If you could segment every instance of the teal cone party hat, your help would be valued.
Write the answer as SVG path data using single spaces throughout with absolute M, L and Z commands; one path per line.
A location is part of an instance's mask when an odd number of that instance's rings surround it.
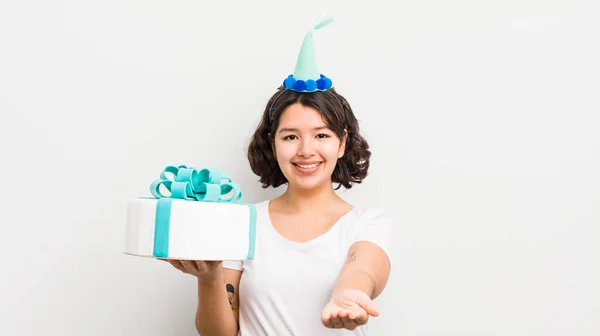
M 329 16 L 322 16 L 310 31 L 306 35 L 303 41 L 297 61 L 294 72 L 285 79 L 283 83 L 283 88 L 300 92 L 306 92 L 325 91 L 332 88 L 332 80 L 320 73 L 317 66 L 313 40 L 313 33 L 326 26 L 335 20 Z

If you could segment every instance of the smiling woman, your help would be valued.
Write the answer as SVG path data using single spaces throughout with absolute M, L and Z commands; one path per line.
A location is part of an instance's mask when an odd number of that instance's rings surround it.
M 355 207 L 336 195 L 334 185 L 348 189 L 366 177 L 371 155 L 367 141 L 360 135 L 359 124 L 347 100 L 333 89 L 311 93 L 280 88 L 269 101 L 248 148 L 250 166 L 265 188 L 286 185 L 286 190 L 280 197 L 257 204 L 259 237 L 255 259 L 241 262 L 223 262 L 226 272 L 240 271 L 239 324 L 241 335 L 267 334 L 318 335 L 337 335 L 336 329 L 355 330 L 355 335 L 366 335 L 365 325 L 370 317 L 380 314 L 372 300 L 380 294 L 386 285 L 391 265 L 390 258 L 392 222 L 387 214 L 379 209 Z M 320 275 L 307 280 L 306 274 Z
M 392 222 L 386 213 L 375 208 L 362 208 L 349 204 L 335 193 L 334 183 L 347 189 L 366 178 L 371 155 L 367 142 L 360 134 L 359 124 L 347 100 L 333 89 L 311 93 L 280 88 L 269 101 L 248 148 L 248 157 L 252 170 L 260 179 L 264 188 L 286 185 L 286 190 L 280 197 L 257 204 L 257 229 L 262 233 L 257 239 L 256 259 L 240 262 L 223 262 L 224 272 L 239 272 L 239 317 L 238 326 L 241 335 L 339 335 L 340 329 L 355 330 L 355 335 L 366 335 L 366 324 L 371 316 L 377 316 L 380 312 L 373 302 L 386 286 L 391 266 L 390 258 Z M 306 274 L 319 274 L 307 278 Z

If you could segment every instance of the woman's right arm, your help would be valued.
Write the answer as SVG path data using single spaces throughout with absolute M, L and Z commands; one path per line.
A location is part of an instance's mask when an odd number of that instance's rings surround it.
M 220 268 L 223 270 L 218 273 L 216 277 L 207 280 L 206 278 L 198 278 L 198 310 L 196 316 L 196 328 L 201 336 L 210 336 L 214 335 L 223 336 L 227 335 L 236 336 L 238 332 L 239 306 L 238 302 L 239 298 L 238 292 L 241 275 L 241 271 Z
M 238 316 L 239 284 L 242 271 L 227 269 L 223 269 L 221 261 L 200 261 L 168 260 L 174 267 L 186 273 L 193 275 L 197 277 L 198 290 L 198 309 L 196 314 L 195 323 L 196 328 L 201 336 L 237 336 L 238 330 Z

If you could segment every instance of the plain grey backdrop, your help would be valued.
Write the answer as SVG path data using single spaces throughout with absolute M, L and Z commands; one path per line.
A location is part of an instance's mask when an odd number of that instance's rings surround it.
M 130 198 L 149 195 L 149 186 L 167 164 L 222 168 L 243 186 L 246 201 L 258 202 L 281 192 L 261 189 L 245 158 L 245 146 L 268 98 L 294 68 L 302 38 L 324 10 L 338 20 L 315 35 L 318 64 L 352 105 L 374 154 L 369 178 L 343 196 L 357 205 L 384 205 L 395 218 L 395 262 L 388 287 L 376 302 L 383 313 L 371 323 L 372 335 L 427 335 L 588 336 L 600 334 L 600 245 L 600 126 L 599 5 L 597 1 L 380 1 L 114 1 L 23 1 L 0 2 L 0 80 L 1 212 L 0 335 L 194 335 L 195 281 L 163 262 L 122 255 L 126 204 Z

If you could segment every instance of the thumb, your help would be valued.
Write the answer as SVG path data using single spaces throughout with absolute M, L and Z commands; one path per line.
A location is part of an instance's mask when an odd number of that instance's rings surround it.
M 365 295 L 359 295 L 357 299 L 357 304 L 366 311 L 369 315 L 373 316 L 377 316 L 379 315 L 379 311 L 375 304 L 374 303 L 367 295 L 363 293 Z

